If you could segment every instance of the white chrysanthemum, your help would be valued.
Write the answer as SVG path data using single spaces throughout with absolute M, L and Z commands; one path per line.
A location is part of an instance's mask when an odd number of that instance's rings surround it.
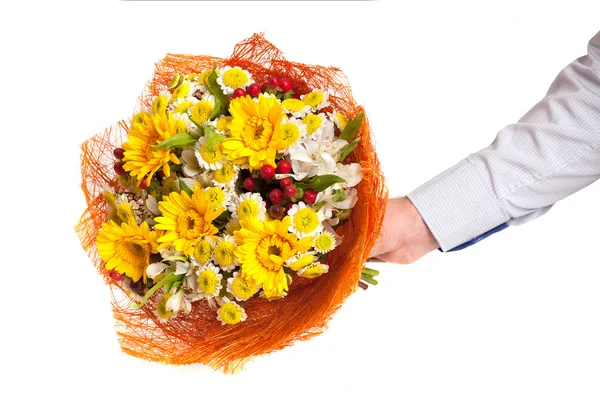
M 233 325 L 246 320 L 247 316 L 245 310 L 241 306 L 225 297 L 222 304 L 217 313 L 217 320 L 221 321 L 223 325 L 230 324 L 228 325 Z
M 312 138 L 321 137 L 323 130 L 326 125 L 327 119 L 324 113 L 317 114 L 310 114 L 304 117 L 302 121 L 306 128 L 307 134 Z
M 329 265 L 318 262 L 316 262 L 312 264 L 303 268 L 298 272 L 298 276 L 309 278 L 315 278 L 324 274 L 328 272 Z
M 223 134 L 227 134 L 230 130 L 231 123 L 234 117 L 230 116 L 222 116 L 216 119 L 212 121 L 211 120 L 211 124 L 214 128 L 217 133 Z
M 233 295 L 237 301 L 243 301 L 247 300 L 251 297 L 256 293 L 258 289 L 258 285 L 249 276 L 241 274 L 241 272 L 235 271 L 233 276 L 227 279 L 227 291 Z
M 191 261 L 196 267 L 203 266 L 209 262 L 212 259 L 215 242 L 210 238 L 206 237 L 195 243 L 194 250 L 191 256 Z
M 180 98 L 173 101 L 169 106 L 169 110 L 175 115 L 179 116 L 184 114 L 188 114 L 193 106 L 198 102 L 198 99 L 192 96 L 190 99 L 184 98 Z
M 227 66 L 220 70 L 218 75 L 217 82 L 221 87 L 225 95 L 229 95 L 233 94 L 234 90 L 238 88 L 244 89 L 251 84 L 254 83 L 252 76 L 249 72 L 238 67 L 233 67 Z
M 204 167 L 205 169 L 216 170 L 222 167 L 225 160 L 224 155 L 221 150 L 220 144 L 216 144 L 212 146 L 208 147 L 206 142 L 208 138 L 204 137 L 201 137 L 194 147 L 196 157 L 200 166 Z
M 220 269 L 209 262 L 204 266 L 199 268 L 197 272 L 197 278 L 199 297 L 204 298 L 209 298 L 218 296 L 220 291 L 222 287 L 221 281 L 223 276 L 220 272 Z
M 313 90 L 312 92 L 305 95 L 300 96 L 300 98 L 304 103 L 310 107 L 312 111 L 316 111 L 329 106 L 330 104 L 328 100 L 329 94 L 327 91 L 321 90 Z
M 235 255 L 235 251 L 237 248 L 237 244 L 234 236 L 230 235 L 225 235 L 218 238 L 216 244 L 214 248 L 214 253 L 213 258 L 216 263 L 224 270 L 229 272 L 233 270 L 238 265 L 238 261 Z
M 295 118 L 302 118 L 310 113 L 311 107 L 303 102 L 302 100 L 292 98 L 288 99 L 282 101 L 282 106 L 285 112 Z
M 326 230 L 314 238 L 314 247 L 317 252 L 322 253 L 326 253 L 332 250 L 336 247 L 336 242 L 335 237 L 328 232 Z
M 291 220 L 289 231 L 296 234 L 299 239 L 307 236 L 313 236 L 322 231 L 323 227 L 322 223 L 323 219 L 322 213 L 318 213 L 314 209 L 303 202 L 296 203 L 289 209 L 288 214 L 290 216 Z
M 213 69 L 208 69 L 195 76 L 193 80 L 198 86 L 198 90 L 202 93 L 207 93 L 208 89 L 204 82 L 207 77 L 212 73 Z M 216 72 L 218 76 L 219 70 L 217 68 Z
M 266 205 L 259 193 L 248 192 L 234 198 L 229 207 L 229 211 L 232 212 L 232 218 L 240 220 L 244 220 L 250 218 L 256 218 L 262 221 L 264 220 L 266 213 Z

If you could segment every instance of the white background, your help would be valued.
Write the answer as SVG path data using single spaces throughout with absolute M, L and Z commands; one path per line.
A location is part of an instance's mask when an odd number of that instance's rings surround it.
M 86 206 L 79 185 L 79 143 L 117 121 L 128 117 L 156 62 L 168 52 L 228 56 L 236 42 L 261 31 L 292 60 L 339 67 L 348 75 L 357 101 L 366 107 L 391 194 L 402 195 L 490 142 L 502 127 L 517 120 L 543 95 L 561 68 L 586 52 L 587 41 L 600 29 L 598 2 L 501 1 L 495 7 L 478 2 L 423 1 L 410 6 L 394 2 L 87 2 L 4 2 L 0 13 L 2 178 L 0 204 L 2 235 L 1 376 L 1 398 L 120 399 L 166 398 L 393 399 L 600 399 L 600 257 L 595 250 L 600 237 L 600 187 L 595 184 L 556 205 L 546 216 L 523 226 L 511 228 L 459 253 L 432 253 L 411 266 L 381 265 L 380 285 L 352 295 L 322 336 L 252 362 L 235 377 L 200 366 L 170 367 L 121 354 L 114 331 L 109 293 L 82 250 L 72 229 Z

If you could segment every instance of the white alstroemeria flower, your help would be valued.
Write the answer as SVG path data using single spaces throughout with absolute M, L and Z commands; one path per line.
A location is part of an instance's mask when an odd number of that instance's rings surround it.
M 179 311 L 183 311 L 187 313 L 191 311 L 192 306 L 190 301 L 185 296 L 185 289 L 181 288 L 167 300 L 165 307 L 167 311 L 171 311 L 175 313 Z
M 148 195 L 146 199 L 146 207 L 151 214 L 152 212 L 152 215 L 157 216 L 161 214 L 159 209 L 158 208 L 157 200 L 152 195 Z
M 193 292 L 197 287 L 196 272 L 195 263 L 177 261 L 176 266 L 175 275 L 184 275 L 184 287 L 191 289 Z
M 350 188 L 356 186 L 362 179 L 362 168 L 360 164 L 356 163 L 347 164 L 343 164 L 337 163 L 337 171 L 334 173 L 338 176 L 344 179 L 346 182 L 336 184 L 337 186 L 333 188 Z
M 347 142 L 343 140 L 337 140 L 334 142 L 319 142 L 306 138 L 288 149 L 294 174 L 288 174 L 298 181 L 318 175 L 325 175 L 334 173 L 336 169 L 336 160 L 339 155 L 339 151 Z M 343 144 L 336 142 L 345 142 Z
M 167 268 L 169 267 L 167 264 L 158 262 L 160 263 L 153 263 L 149 265 L 146 269 L 146 274 L 149 278 L 153 279 L 160 274 Z
M 183 150 L 180 157 L 183 162 L 183 172 L 185 176 L 191 178 L 203 172 L 204 168 L 200 167 L 200 165 L 196 157 L 194 148 L 188 148 Z

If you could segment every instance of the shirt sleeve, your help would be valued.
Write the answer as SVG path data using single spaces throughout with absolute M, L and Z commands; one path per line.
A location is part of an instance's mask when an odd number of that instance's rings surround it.
M 503 224 L 514 225 L 530 221 L 547 212 L 553 204 L 589 185 L 600 177 L 600 31 L 589 42 L 587 55 L 579 58 L 562 70 L 553 83 L 545 97 L 517 122 L 502 129 L 490 146 L 469 156 L 411 192 L 407 196 L 415 206 L 437 240 L 442 251 L 447 251 L 465 243 Z

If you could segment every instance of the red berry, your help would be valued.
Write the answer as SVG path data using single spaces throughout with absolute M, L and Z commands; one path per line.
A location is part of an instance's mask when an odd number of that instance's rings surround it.
M 292 185 L 290 185 L 284 188 L 284 193 L 288 198 L 292 198 L 296 195 L 297 191 L 295 187 Z
M 295 204 L 292 202 L 288 202 L 285 207 L 286 214 L 293 206 Z
M 109 274 L 110 278 L 114 280 L 115 281 L 119 282 L 123 280 L 123 275 L 118 272 L 114 270 L 111 270 Z
M 283 188 L 285 188 L 291 185 L 292 185 L 292 180 L 289 178 L 282 178 L 280 181 L 280 186 Z
M 252 83 L 252 84 L 248 86 L 247 91 L 248 94 L 253 97 L 257 97 L 261 92 L 261 87 L 260 85 L 256 83 Z
M 248 177 L 244 180 L 243 185 L 246 190 L 252 191 L 255 189 L 256 185 L 256 181 L 255 179 L 251 177 Z
M 314 204 L 314 203 L 316 200 L 317 196 L 317 192 L 311 189 L 307 189 L 304 191 L 303 200 L 308 204 Z
M 143 189 L 147 189 L 149 186 L 147 182 L 147 176 L 145 176 L 139 184 L 139 188 Z
M 260 172 L 261 177 L 266 180 L 269 180 L 273 178 L 275 174 L 275 168 L 270 165 L 266 164 L 261 167 Z
M 139 280 L 130 284 L 130 289 L 135 292 L 138 293 L 143 293 L 145 288 L 145 285 L 142 279 Z
M 268 84 L 267 82 L 263 82 L 260 86 L 262 92 L 263 90 L 263 92 L 268 88 Z
M 269 197 L 270 201 L 275 205 L 277 205 L 281 204 L 284 200 L 284 193 L 279 189 L 274 189 L 270 192 Z
M 113 152 L 115 158 L 121 160 L 119 159 L 123 159 L 124 155 L 124 149 L 119 147 L 120 148 L 115 148 Z
M 121 161 L 119 161 L 114 163 L 114 170 L 117 175 L 125 175 L 126 173 L 126 172 L 123 167 L 125 163 Z
M 276 205 L 272 205 L 269 209 L 269 213 L 273 218 L 278 219 L 282 218 L 284 215 L 286 211 L 284 207 L 283 206 L 279 204 L 274 204 Z
M 268 86 L 272 88 L 277 88 L 279 85 L 279 81 L 277 77 L 271 77 L 268 81 Z
M 234 98 L 246 96 L 246 91 L 242 88 L 236 88 L 233 93 L 233 96 Z
M 155 176 L 159 179 L 161 179 L 165 178 L 166 175 L 165 174 L 161 169 L 160 172 L 159 170 Z
M 277 173 L 282 174 L 286 174 L 290 172 L 292 168 L 291 164 L 286 160 L 282 160 L 277 163 Z
M 284 93 L 289 92 L 287 91 L 291 90 L 292 84 L 290 79 L 288 78 L 281 78 L 278 83 L 279 83 L 279 86 Z

